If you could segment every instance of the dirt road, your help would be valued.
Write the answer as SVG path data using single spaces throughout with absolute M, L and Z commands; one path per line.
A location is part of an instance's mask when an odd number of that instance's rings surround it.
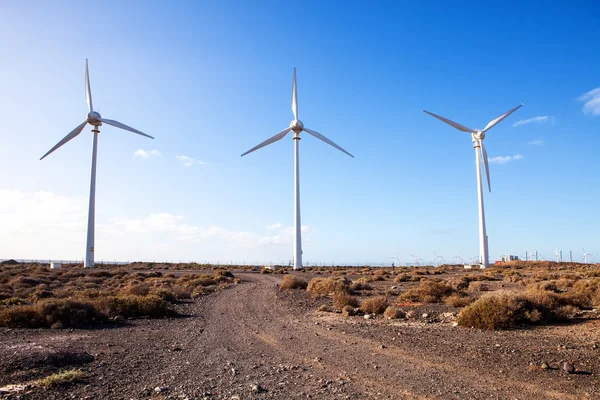
M 0 375 L 0 386 L 33 378 L 43 374 L 43 369 L 28 369 L 36 359 L 60 351 L 91 354 L 95 360 L 81 367 L 87 372 L 87 382 L 64 389 L 44 390 L 37 388 L 21 394 L 22 398 L 42 399 L 82 398 L 109 399 L 169 398 L 210 399 L 305 399 L 411 399 L 432 398 L 455 399 L 567 399 L 596 398 L 600 397 L 599 366 L 600 351 L 591 346 L 600 340 L 598 321 L 588 321 L 585 329 L 578 328 L 576 337 L 571 326 L 546 327 L 520 331 L 488 332 L 416 321 L 393 322 L 380 319 L 366 320 L 360 317 L 345 318 L 338 314 L 315 312 L 318 302 L 303 291 L 282 292 L 277 289 L 282 276 L 240 272 L 241 284 L 182 306 L 181 311 L 190 316 L 173 320 L 138 320 L 121 327 L 98 330 L 4 330 L 0 331 L 0 365 L 7 373 Z M 569 375 L 558 369 L 562 361 L 571 361 L 582 373 Z M 545 360 L 553 368 L 545 370 L 530 365 L 540 365 Z

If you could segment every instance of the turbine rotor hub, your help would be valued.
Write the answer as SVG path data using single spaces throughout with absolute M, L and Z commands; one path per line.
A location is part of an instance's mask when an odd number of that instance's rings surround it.
M 303 123 L 299 120 L 295 120 L 291 121 L 289 126 L 294 133 L 299 134 L 301 133 L 304 128 L 304 127 Z
M 95 126 L 101 126 L 102 124 L 101 120 L 101 116 L 98 112 L 94 111 L 92 111 L 87 114 L 87 122 L 92 125 Z
M 481 131 L 482 130 L 477 130 L 477 131 L 472 133 L 472 136 L 474 140 L 483 140 L 485 137 L 485 132 Z

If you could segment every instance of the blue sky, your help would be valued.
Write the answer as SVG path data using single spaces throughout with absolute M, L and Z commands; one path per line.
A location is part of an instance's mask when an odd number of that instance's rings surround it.
M 300 2 L 58 2 L 5 1 L 0 7 L 0 138 L 0 258 L 83 258 L 92 139 L 89 129 L 41 162 L 39 158 L 85 118 L 84 66 L 89 57 L 93 104 L 104 117 L 118 120 L 156 137 L 153 141 L 106 125 L 101 129 L 98 158 L 96 260 L 189 260 L 218 262 L 288 262 L 292 256 L 293 192 L 293 147 L 291 136 L 243 158 L 239 155 L 287 126 L 293 117 L 290 106 L 292 71 L 297 66 L 300 117 L 307 127 L 319 131 L 356 156 L 355 160 L 310 136 L 301 141 L 301 184 L 304 261 L 323 263 L 390 262 L 393 255 L 408 263 L 414 253 L 429 262 L 435 251 L 449 261 L 459 253 L 465 260 L 478 254 L 476 179 L 471 138 L 423 113 L 423 108 L 474 128 L 482 128 L 494 118 L 522 102 L 526 105 L 490 131 L 484 140 L 490 157 L 499 161 L 491 164 L 492 193 L 485 195 L 491 261 L 508 251 L 521 256 L 536 249 L 549 260 L 557 247 L 581 260 L 581 248 L 598 255 L 597 177 L 600 118 L 599 48 L 598 2 L 503 2 L 499 3 L 445 2 Z

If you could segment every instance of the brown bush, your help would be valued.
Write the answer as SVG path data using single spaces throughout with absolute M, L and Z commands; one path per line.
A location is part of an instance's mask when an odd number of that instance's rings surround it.
M 433 303 L 441 301 L 445 297 L 452 295 L 455 291 L 453 287 L 446 282 L 441 282 L 429 280 L 423 280 L 418 287 L 410 289 L 400 295 L 399 298 L 402 301 Z
M 357 298 L 353 296 L 346 292 L 336 292 L 333 296 L 333 306 L 338 309 L 342 309 L 343 307 L 348 305 L 354 307 L 359 307 L 359 302 Z
M 395 306 L 390 306 L 386 308 L 384 312 L 384 316 L 389 319 L 400 319 L 405 317 L 406 316 L 406 312 L 405 312 L 401 309 Z
M 381 314 L 385 311 L 388 306 L 387 299 L 383 296 L 379 296 L 375 297 L 364 299 L 360 304 L 360 309 L 364 312 L 370 314 Z
M 20 306 L 9 307 L 0 311 L 0 326 L 15 328 L 80 328 L 88 326 L 93 323 L 105 321 L 106 317 L 97 311 L 93 304 L 83 301 L 78 301 L 70 299 L 54 299 L 40 302 L 34 305 Z
M 325 296 L 338 292 L 348 292 L 349 288 L 349 284 L 348 280 L 344 277 L 331 277 L 327 278 L 314 278 L 309 282 L 307 287 L 307 291 L 313 295 L 313 297 Z
M 292 275 L 286 275 L 282 280 L 280 285 L 280 289 L 282 290 L 293 289 L 306 289 L 308 285 L 308 283 L 305 279 L 298 278 Z
M 472 298 L 468 296 L 464 296 L 457 293 L 456 293 L 449 296 L 444 299 L 445 304 L 452 307 L 464 307 L 470 304 L 472 300 Z
M 509 329 L 528 324 L 544 324 L 565 319 L 569 314 L 573 314 L 577 309 L 575 305 L 568 303 L 573 299 L 547 291 L 530 291 L 519 294 L 508 292 L 489 293 L 461 311 L 458 318 L 458 325 L 488 330 Z
M 359 280 L 351 282 L 351 283 L 349 287 L 350 291 L 354 292 L 368 290 L 373 290 L 372 286 L 367 283 L 363 281 L 357 281 Z
M 342 315 L 346 317 L 356 315 L 356 310 L 353 306 L 347 305 L 342 308 Z
M 101 312 L 111 318 L 118 315 L 125 317 L 131 317 L 148 316 L 152 318 L 160 318 L 175 315 L 174 312 L 164 300 L 159 297 L 154 295 L 144 296 L 138 296 L 130 295 L 128 296 L 116 296 L 99 298 L 96 305 Z

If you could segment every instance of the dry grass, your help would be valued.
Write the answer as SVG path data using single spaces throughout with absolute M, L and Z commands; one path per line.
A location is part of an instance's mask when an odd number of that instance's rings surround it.
M 77 369 L 73 369 L 60 372 L 46 377 L 38 381 L 39 384 L 47 388 L 56 388 L 54 387 L 69 385 L 83 381 L 85 375 L 82 371 Z
M 286 275 L 282 280 L 280 287 L 281 290 L 294 289 L 306 289 L 308 285 L 308 283 L 306 280 L 298 278 L 294 276 L 290 275 Z
M 385 309 L 384 313 L 384 317 L 388 319 L 400 319 L 405 317 L 407 313 L 398 307 L 394 306 L 390 306 Z
M 410 289 L 400 295 L 398 300 L 403 301 L 430 303 L 434 303 L 442 301 L 446 297 L 450 296 L 456 292 L 454 288 L 449 283 L 441 281 L 423 280 L 418 287 Z
M 346 306 L 357 307 L 359 306 L 359 300 L 355 297 L 346 292 L 336 292 L 333 296 L 333 306 L 338 309 L 342 309 Z
M 314 278 L 309 282 L 307 287 L 307 291 L 313 295 L 313 297 L 317 297 L 328 296 L 340 292 L 349 292 L 349 281 L 344 277 L 339 277 L 335 277 L 323 278 Z
M 171 305 L 180 301 L 218 290 L 237 281 L 229 271 L 215 271 L 213 275 L 190 274 L 179 277 L 154 271 L 146 273 L 132 272 L 116 269 L 108 271 L 100 270 L 87 271 L 68 268 L 60 270 L 53 270 L 37 265 L 0 265 L 0 326 L 18 328 L 84 328 L 94 324 L 104 322 L 115 316 L 132 317 L 147 316 L 153 318 L 161 318 L 175 314 Z
M 383 314 L 388 306 L 387 298 L 383 296 L 378 296 L 376 297 L 368 298 L 364 300 L 360 303 L 360 309 L 364 312 L 370 314 Z
M 472 302 L 472 298 L 470 297 L 456 293 L 449 296 L 444 299 L 444 303 L 449 306 L 454 307 L 464 307 L 468 305 Z

